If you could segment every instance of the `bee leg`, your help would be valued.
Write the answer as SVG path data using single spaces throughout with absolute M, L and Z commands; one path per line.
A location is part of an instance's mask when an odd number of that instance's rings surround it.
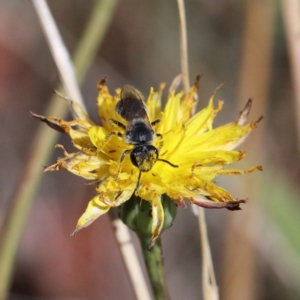
M 155 120 L 152 122 L 151 123 L 152 126 L 156 126 L 157 124 L 161 122 L 161 121 L 162 120 L 159 119 Z
M 126 154 L 130 153 L 132 151 L 127 149 L 125 149 L 120 158 L 119 165 L 117 173 L 115 177 L 115 180 L 118 180 L 119 172 L 120 174 L 121 170 L 122 164 L 125 158 Z
M 124 130 L 126 130 L 126 126 L 122 123 L 112 118 L 110 118 L 109 121 L 111 124 L 122 128 Z
M 156 133 L 156 136 L 160 139 L 159 148 L 160 150 L 162 148 L 164 143 L 163 140 L 163 135 L 158 133 Z
M 134 193 L 137 191 L 140 185 L 140 181 L 142 172 L 140 170 L 138 177 L 138 179 L 136 187 L 134 191 Z
M 106 137 L 105 140 L 101 146 L 101 148 L 97 150 L 97 153 L 99 153 L 104 147 L 108 142 L 111 137 L 114 136 L 123 137 L 123 135 L 119 132 L 114 131 L 110 132 Z
M 111 132 L 106 136 L 105 141 L 107 142 L 110 138 L 110 137 L 114 135 L 120 137 L 124 137 L 122 136 L 124 135 L 119 132 L 113 131 Z

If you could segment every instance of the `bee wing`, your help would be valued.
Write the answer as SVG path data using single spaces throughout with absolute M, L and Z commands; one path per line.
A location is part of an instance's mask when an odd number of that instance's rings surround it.
M 116 112 L 128 122 L 130 122 L 135 119 L 143 119 L 150 123 L 149 121 L 147 109 L 143 99 L 144 99 L 142 93 L 133 87 L 129 85 L 124 85 L 121 91 L 120 97 L 120 101 L 117 103 L 116 108 Z
M 121 99 L 129 98 L 133 98 L 141 100 L 144 104 L 144 97 L 142 93 L 138 90 L 132 86 L 128 85 L 124 85 L 122 88 L 121 93 Z

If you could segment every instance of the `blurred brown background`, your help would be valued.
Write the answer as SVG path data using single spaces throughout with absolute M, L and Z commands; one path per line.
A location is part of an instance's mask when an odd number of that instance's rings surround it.
M 250 199 L 241 212 L 221 210 L 207 211 L 209 236 L 221 299 L 232 300 L 270 299 L 275 300 L 300 299 L 299 171 L 299 153 L 297 147 L 296 115 L 288 54 L 280 2 L 267 0 L 253 1 L 192 0 L 186 2 L 190 70 L 191 80 L 199 73 L 203 74 L 200 84 L 199 107 L 204 107 L 216 87 L 223 81 L 229 81 L 218 91 L 217 98 L 226 102 L 216 121 L 216 126 L 235 120 L 249 97 L 254 98 L 254 107 L 249 119 L 254 120 L 264 114 L 264 120 L 241 148 L 249 153 L 237 167 L 246 169 L 262 163 L 265 171 L 242 176 L 217 179 L 219 183 L 230 190 L 235 197 Z M 84 180 L 66 172 L 44 173 L 40 165 L 43 180 L 25 228 L 19 249 L 10 299 L 134 299 L 134 294 L 119 251 L 108 216 L 103 216 L 74 239 L 69 237 L 79 217 L 94 194 L 94 187 L 86 185 Z M 0 219 L 1 225 L 30 155 L 31 142 L 40 124 L 29 117 L 29 110 L 43 114 L 59 78 L 34 10 L 30 1 L 0 0 L 0 141 L 1 145 L 0 166 Z M 150 1 L 124 0 L 119 2 L 105 39 L 82 87 L 82 92 L 92 120 L 98 121 L 96 106 L 97 83 L 104 75 L 108 75 L 108 85 L 111 90 L 128 83 L 147 94 L 151 86 L 157 88 L 162 81 L 171 84 L 174 77 L 180 73 L 179 26 L 176 1 Z M 189 207 L 185 210 L 179 208 L 174 225 L 162 235 L 166 275 L 172 299 L 202 299 L 201 282 L 201 255 L 197 220 Z M 50 0 L 49 4 L 69 51 L 73 53 L 90 14 L 94 1 L 72 0 Z M 73 145 L 62 135 L 59 141 L 71 150 Z M 60 154 L 56 149 L 48 164 L 53 163 Z

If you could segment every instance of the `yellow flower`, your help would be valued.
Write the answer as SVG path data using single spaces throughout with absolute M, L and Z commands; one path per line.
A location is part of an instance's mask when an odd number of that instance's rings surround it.
M 152 207 L 152 238 L 150 242 L 152 245 L 161 232 L 164 218 L 164 213 L 161 202 L 161 195 L 166 194 L 179 206 L 185 206 L 185 200 L 200 206 L 210 208 L 227 208 L 231 210 L 239 209 L 239 204 L 246 201 L 234 198 L 224 189 L 216 185 L 213 181 L 216 176 L 232 174 L 245 174 L 262 168 L 258 166 L 246 171 L 231 169 L 223 169 L 226 165 L 242 159 L 246 153 L 234 150 L 256 126 L 256 122 L 245 124 L 246 119 L 251 107 L 251 99 L 241 113 L 238 121 L 213 129 L 213 120 L 222 107 L 222 101 L 214 108 L 212 95 L 206 108 L 193 115 L 192 110 L 196 102 L 198 86 L 197 81 L 186 95 L 172 91 L 166 104 L 164 111 L 162 111 L 161 99 L 163 86 L 156 93 L 152 88 L 146 104 L 150 122 L 160 119 L 159 123 L 153 127 L 156 133 L 163 138 L 156 138 L 153 144 L 159 151 L 159 157 L 161 161 L 157 159 L 150 171 L 141 173 L 140 184 L 137 188 L 139 169 L 133 165 L 129 155 L 125 155 L 124 160 L 120 168 L 120 159 L 125 149 L 131 151 L 134 146 L 127 143 L 124 137 L 116 134 L 108 136 L 112 131 L 124 134 L 124 129 L 112 123 L 111 118 L 125 125 L 125 121 L 115 110 L 116 105 L 120 98 L 121 89 L 117 89 L 115 96 L 110 95 L 103 79 L 99 84 L 98 109 L 102 126 L 97 125 L 93 122 L 89 118 L 77 104 L 71 101 L 72 107 L 77 118 L 73 121 L 67 122 L 57 118 L 33 115 L 53 128 L 69 135 L 78 151 L 70 154 L 60 145 L 66 157 L 58 159 L 54 165 L 47 167 L 46 171 L 60 170 L 64 168 L 77 175 L 97 183 L 97 194 L 89 203 L 86 210 L 79 220 L 73 235 L 81 229 L 87 226 L 111 208 L 118 206 L 130 199 L 133 194 L 150 203 Z

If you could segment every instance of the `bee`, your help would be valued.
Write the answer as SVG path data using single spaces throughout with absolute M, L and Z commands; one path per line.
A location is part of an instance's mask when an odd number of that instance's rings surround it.
M 153 128 L 155 126 L 160 122 L 160 119 L 150 122 L 148 115 L 147 108 L 143 99 L 143 94 L 130 85 L 124 85 L 121 91 L 120 99 L 115 108 L 116 113 L 122 117 L 126 122 L 125 126 L 123 123 L 111 118 L 109 121 L 114 125 L 123 129 L 124 134 L 114 131 L 110 132 L 105 139 L 108 140 L 113 134 L 123 138 L 127 144 L 132 145 L 132 149 L 125 149 L 120 158 L 119 169 L 116 178 L 116 180 L 121 170 L 121 167 L 126 155 L 130 153 L 130 159 L 133 165 L 139 169 L 138 181 L 135 190 L 137 190 L 140 184 L 141 174 L 144 172 L 149 172 L 157 161 L 160 161 L 166 163 L 175 168 L 179 167 L 166 160 L 159 158 L 159 150 L 163 145 L 163 138 L 162 134 L 156 133 Z M 156 137 L 160 139 L 159 149 L 152 144 L 156 141 Z

